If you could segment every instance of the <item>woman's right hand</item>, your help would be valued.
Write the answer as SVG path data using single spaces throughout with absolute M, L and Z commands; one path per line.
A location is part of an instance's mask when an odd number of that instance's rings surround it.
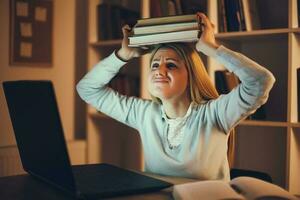
M 145 49 L 138 47 L 130 47 L 128 46 L 129 42 L 128 36 L 130 35 L 131 29 L 129 26 L 130 25 L 124 25 L 122 28 L 123 36 L 122 45 L 121 49 L 118 50 L 117 54 L 122 60 L 127 61 L 128 61 L 133 58 L 138 57 L 149 52 L 149 48 L 145 48 Z

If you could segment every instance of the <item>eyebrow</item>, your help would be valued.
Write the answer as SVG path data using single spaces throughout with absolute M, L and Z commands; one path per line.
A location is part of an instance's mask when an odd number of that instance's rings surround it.
M 179 60 L 174 58 L 168 58 L 165 60 L 172 60 L 178 62 L 179 62 Z M 152 60 L 154 61 L 159 61 L 161 59 L 157 58 L 155 59 Z

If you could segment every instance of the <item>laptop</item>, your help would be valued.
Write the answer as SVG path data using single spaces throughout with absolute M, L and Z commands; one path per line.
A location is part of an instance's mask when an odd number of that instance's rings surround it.
M 22 163 L 24 170 L 31 175 L 40 179 L 63 190 L 69 194 L 77 198 L 92 199 L 157 191 L 172 186 L 170 183 L 115 166 L 103 163 L 97 164 L 71 166 L 64 137 L 62 125 L 61 123 L 53 86 L 51 81 L 35 81 L 24 80 L 20 81 L 9 81 L 3 82 L 3 86 L 5 95 Z

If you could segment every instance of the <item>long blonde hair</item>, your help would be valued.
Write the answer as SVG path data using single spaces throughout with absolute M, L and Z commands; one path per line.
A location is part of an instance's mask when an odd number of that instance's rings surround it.
M 190 45 L 186 43 L 166 43 L 164 44 L 160 44 L 156 46 L 152 52 L 150 59 L 150 66 L 155 54 L 158 50 L 163 48 L 166 49 L 171 49 L 175 51 L 185 62 L 188 73 L 189 84 L 188 85 L 189 92 L 188 94 L 192 102 L 199 104 L 204 101 L 208 101 L 220 97 L 208 74 L 200 56 L 196 50 Z M 233 166 L 234 160 L 235 133 L 233 128 L 230 134 L 228 142 L 228 152 L 227 152 L 229 164 L 231 166 Z M 152 99 L 156 102 L 161 103 L 160 99 L 151 95 Z

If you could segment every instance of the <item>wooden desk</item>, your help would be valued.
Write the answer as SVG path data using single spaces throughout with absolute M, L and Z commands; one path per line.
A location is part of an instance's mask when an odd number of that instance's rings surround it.
M 46 200 L 69 200 L 74 198 L 67 195 L 61 191 L 49 185 L 26 174 L 27 175 L 23 175 L 4 177 L 0 177 L 0 200 L 33 200 L 37 199 Z M 167 189 L 163 190 L 157 192 L 126 196 L 117 197 L 108 199 L 112 200 L 154 200 L 152 199 L 159 200 L 168 200 L 172 199 L 172 187 Z M 174 184 L 178 184 L 187 182 L 196 181 L 192 179 L 181 178 L 167 177 L 150 174 L 145 174 L 147 175 L 170 182 Z

